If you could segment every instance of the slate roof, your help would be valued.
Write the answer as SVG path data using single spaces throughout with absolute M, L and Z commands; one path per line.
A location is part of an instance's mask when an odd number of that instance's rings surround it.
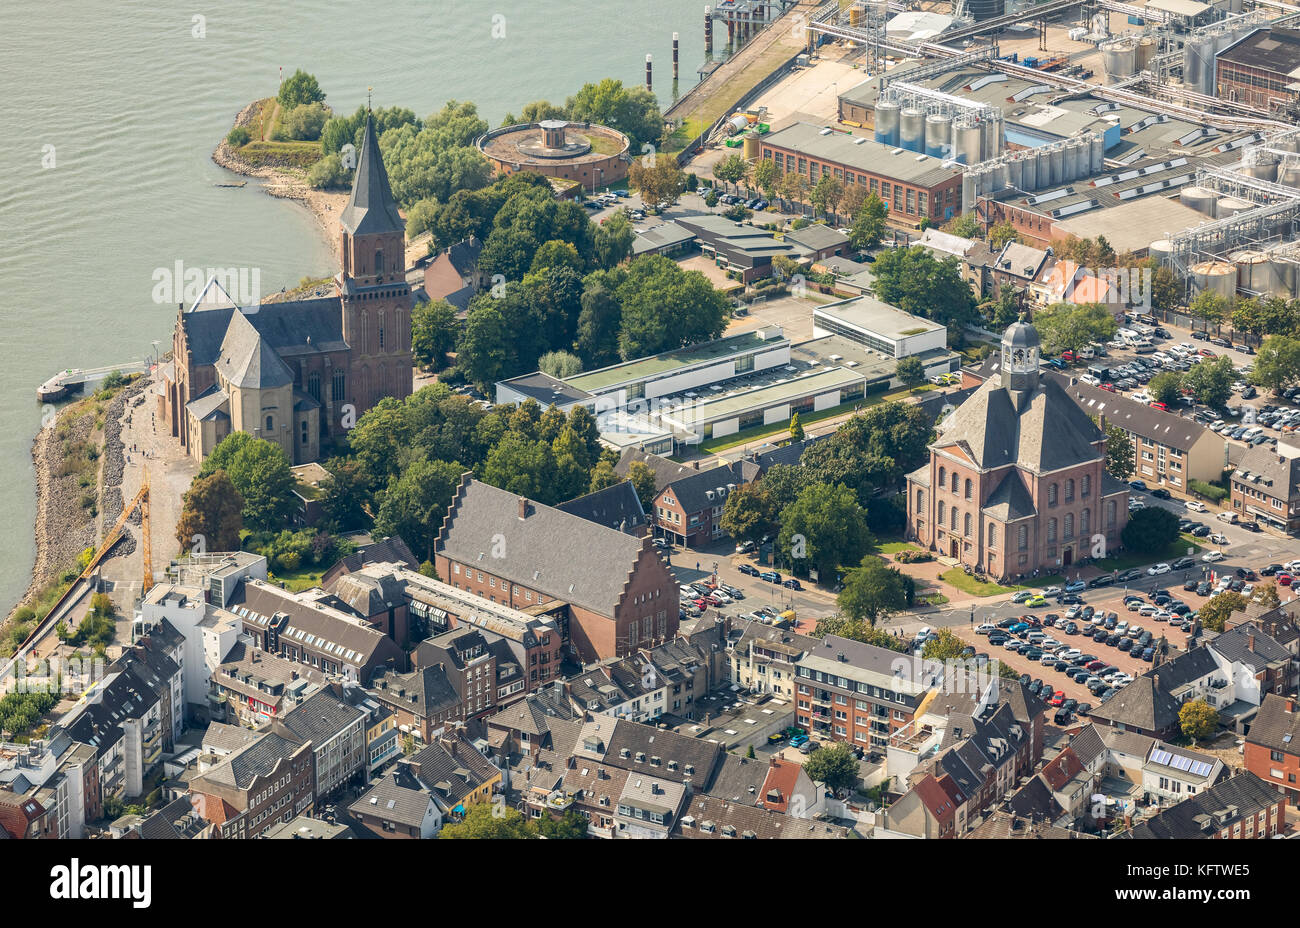
M 1065 814 L 1065 810 L 1055 798 L 1047 783 L 1041 777 L 1034 776 L 1005 802 L 1005 809 L 1017 816 L 1026 818 L 1033 822 L 1050 822 L 1058 820 Z
M 1300 497 L 1300 457 L 1290 458 L 1281 457 L 1273 450 L 1264 445 L 1246 448 L 1237 464 L 1234 474 L 1239 480 L 1246 472 L 1252 475 L 1251 484 L 1262 492 L 1266 489 L 1274 498 L 1290 500 Z M 1262 480 L 1256 483 L 1252 477 L 1258 473 Z
M 1160 665 L 1158 669 L 1161 687 L 1167 692 L 1174 693 L 1180 688 L 1219 671 L 1219 665 L 1207 647 L 1199 647 L 1183 653 Z M 1156 671 L 1152 670 L 1143 675 L 1150 675 Z
M 341 215 L 341 224 L 353 235 L 372 235 L 398 231 L 404 235 L 405 226 L 393 197 L 379 147 L 372 116 L 367 112 L 365 133 L 354 177 L 352 191 L 347 205 Z
M 328 587 L 340 574 L 353 572 L 368 564 L 375 563 L 401 563 L 413 570 L 418 570 L 420 562 L 400 536 L 392 536 L 360 547 L 353 553 L 338 561 L 327 570 L 322 578 L 322 585 Z
M 1023 400 L 1018 410 L 1010 392 L 1002 387 L 1000 378 L 989 378 L 945 422 L 937 439 L 930 447 L 936 450 L 952 449 L 959 457 L 969 457 L 981 470 L 1013 465 L 1040 474 L 1099 459 L 1103 455 L 1091 444 L 1104 438 L 1095 425 L 1055 380 L 1040 376 L 1038 386 Z
M 210 419 L 229 418 L 229 395 L 214 382 L 201 394 L 186 405 L 187 413 L 192 416 L 198 421 L 204 421 Z
M 280 723 L 289 731 L 304 741 L 310 741 L 318 747 L 357 722 L 366 718 L 368 713 L 363 709 L 348 704 L 342 687 L 336 684 L 321 690 L 304 701 L 280 719 Z
M 1109 701 L 1091 709 L 1091 717 L 1146 732 L 1163 732 L 1171 730 L 1179 725 L 1178 704 L 1162 686 L 1157 686 L 1153 674 L 1144 674 L 1122 689 Z
M 689 798 L 672 832 L 673 838 L 706 839 L 841 839 L 850 836 L 851 832 L 840 826 L 810 819 L 801 819 L 748 804 L 731 802 L 719 797 L 696 793 Z M 706 830 L 705 825 L 712 825 L 711 830 Z
M 473 234 L 466 239 L 446 248 L 445 253 L 449 261 L 455 270 L 462 275 L 466 275 L 476 270 L 483 245 Z
M 346 350 L 348 346 L 343 339 L 341 301 L 337 295 L 301 300 L 263 303 L 253 311 L 243 311 L 232 308 L 201 308 L 181 315 L 181 324 L 186 334 L 186 343 L 196 365 L 215 365 L 234 315 L 239 314 L 253 327 L 269 347 L 282 358 L 326 352 Z
M 471 478 L 467 475 L 456 495 L 437 541 L 437 552 L 467 564 L 481 563 L 491 549 L 504 550 L 508 556 L 490 560 L 492 573 L 540 591 L 549 596 L 587 608 L 600 615 L 612 617 L 630 577 L 649 542 L 539 503 L 529 502 L 527 518 L 519 518 L 520 496 Z
M 354 814 L 375 816 L 396 823 L 413 827 L 420 827 L 433 800 L 430 794 L 422 789 L 413 777 L 403 777 L 395 770 L 379 780 L 348 807 Z M 399 762 L 398 767 L 406 766 Z
M 252 730 L 238 726 L 215 722 L 211 722 L 202 737 L 201 742 L 202 749 L 222 753 L 231 753 L 246 746 L 259 738 L 260 734 Z
M 427 718 L 455 709 L 460 703 L 460 698 L 444 670 L 432 665 L 407 673 L 388 671 L 375 675 L 369 690 L 391 704 L 399 706 Z
M 751 760 L 737 754 L 726 754 L 714 780 L 708 790 L 708 794 L 720 799 L 743 803 L 759 803 L 763 798 L 762 788 L 768 772 L 768 764 L 760 759 Z
M 1228 660 L 1248 666 L 1256 672 L 1262 671 L 1271 664 L 1290 660 L 1292 656 L 1288 650 L 1279 644 L 1270 636 L 1249 622 L 1237 626 L 1215 637 L 1207 645 Z
M 1295 756 L 1300 756 L 1300 713 L 1293 708 L 1288 712 L 1288 698 L 1271 693 L 1266 695 L 1253 722 L 1245 741 Z M 1294 699 L 1291 703 L 1294 708 Z
M 1233 825 L 1277 804 L 1282 798 L 1278 789 L 1249 772 L 1244 771 L 1202 792 L 1197 793 L 1137 825 L 1121 836 L 1134 839 L 1162 839 L 1173 840 L 1210 838 L 1226 827 L 1231 829 Z
M 555 507 L 561 511 L 584 519 L 590 522 L 627 533 L 632 534 L 647 523 L 646 514 L 634 487 L 630 481 L 625 480 L 614 485 L 559 504 Z
M 96 750 L 98 756 L 102 756 L 125 736 L 121 724 L 125 718 L 141 718 L 147 710 L 159 702 L 157 693 L 130 669 L 111 672 L 58 722 L 74 740 L 92 745 Z
M 742 461 L 700 471 L 693 471 L 688 475 L 672 481 L 664 490 L 670 490 L 684 512 L 693 513 L 723 505 L 728 491 L 728 485 L 733 484 L 738 488 L 746 483 Z
M 583 725 L 574 752 L 580 756 L 639 773 L 674 782 L 690 779 L 697 788 L 707 788 L 723 753 L 719 745 L 624 719 L 611 720 L 606 716 Z
M 982 510 L 985 514 L 998 521 L 1009 522 L 1035 515 L 1037 511 L 1030 493 L 1018 471 L 1014 469 L 1008 469 L 998 485 L 990 494 Z
M 639 462 L 646 464 L 654 474 L 656 494 L 673 481 L 693 473 L 695 469 L 688 465 L 677 463 L 658 455 L 634 448 L 628 448 L 623 451 L 614 469 L 619 476 L 626 478 L 632 463 Z
M 499 771 L 481 754 L 458 736 L 439 739 L 411 757 L 410 761 L 421 782 L 433 789 L 435 800 L 451 809 L 468 795 L 499 775 Z
M 1122 395 L 1102 390 L 1098 387 L 1080 382 L 1071 383 L 1071 378 L 1056 372 L 1048 372 L 1047 376 L 1059 383 L 1088 415 L 1103 416 L 1107 425 L 1115 425 L 1127 431 L 1167 446 L 1185 451 L 1190 449 L 1208 434 L 1221 445 L 1223 441 L 1196 420 L 1138 402 Z
M 216 367 L 222 377 L 237 388 L 268 389 L 281 387 L 293 383 L 293 374 L 243 313 L 233 312 L 220 351 Z
M 140 826 L 139 833 L 141 839 L 152 840 L 174 840 L 192 838 L 206 823 L 198 818 L 188 797 L 181 797 L 169 803 L 143 821 Z
M 202 792 L 203 781 L 240 790 L 246 790 L 255 778 L 265 776 L 272 772 L 279 762 L 288 760 L 302 747 L 302 743 L 293 738 L 285 736 L 276 731 L 268 730 L 250 744 L 232 754 L 219 764 L 191 782 L 191 789 Z
M 1099 731 L 1095 725 L 1089 724 L 1079 730 L 1070 740 L 1069 746 L 1082 763 L 1086 766 L 1090 764 L 1106 751 L 1106 746 Z

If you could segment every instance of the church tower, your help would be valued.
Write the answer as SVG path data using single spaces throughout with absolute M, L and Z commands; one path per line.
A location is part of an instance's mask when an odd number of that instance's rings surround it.
M 344 397 L 354 406 L 358 415 L 387 395 L 401 399 L 412 393 L 411 317 L 412 295 L 405 277 L 404 224 L 393 198 L 371 116 L 367 111 L 365 134 L 348 203 L 341 216 L 341 270 L 336 280 L 342 303 L 342 335 L 351 352 Z
M 1022 320 L 1008 327 L 1002 338 L 1001 351 L 1001 383 L 1011 396 L 1014 406 L 1019 410 L 1039 387 L 1039 368 L 1040 338 L 1035 328 Z

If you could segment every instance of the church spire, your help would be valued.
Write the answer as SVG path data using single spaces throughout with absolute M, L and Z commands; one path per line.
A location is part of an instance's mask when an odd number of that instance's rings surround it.
M 393 197 L 381 155 L 371 113 L 367 110 L 365 133 L 349 201 L 341 216 L 342 227 L 352 236 L 404 232 L 405 227 Z

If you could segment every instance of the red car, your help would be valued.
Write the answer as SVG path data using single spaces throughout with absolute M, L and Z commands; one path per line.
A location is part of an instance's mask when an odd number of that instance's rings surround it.
M 1094 660 L 1086 665 L 1087 670 L 1095 672 L 1103 667 L 1107 666 L 1105 662 L 1100 660 Z
M 1064 702 L 1066 698 L 1064 691 L 1056 691 L 1055 693 L 1049 701 L 1049 705 L 1053 707 L 1060 707 Z
M 1117 392 L 1116 388 L 1113 384 L 1109 383 L 1104 383 L 1100 385 L 1099 389 L 1108 392 L 1115 393 Z
M 1152 407 L 1167 411 L 1168 406 L 1164 403 L 1159 401 L 1151 401 L 1148 405 Z
M 1063 361 L 1072 362 L 1076 360 L 1075 353 L 1071 350 L 1064 350 L 1060 356 Z
M 706 610 L 710 603 L 702 597 L 692 601 L 695 606 L 702 611 Z
M 1199 356 L 1210 358 L 1213 358 L 1217 357 L 1216 353 L 1211 350 L 1207 348 L 1203 348 L 1198 351 Z
M 1278 573 L 1275 578 L 1277 583 L 1283 586 L 1290 586 L 1293 581 L 1292 575 L 1285 573 Z

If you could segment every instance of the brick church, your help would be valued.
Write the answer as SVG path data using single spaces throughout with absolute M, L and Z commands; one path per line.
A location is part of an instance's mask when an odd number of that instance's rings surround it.
M 412 295 L 405 276 L 405 225 L 395 204 L 369 114 L 350 198 L 340 218 L 341 267 L 331 296 L 240 307 L 213 282 L 190 308 L 180 307 L 174 331 L 172 363 L 163 369 L 162 411 L 171 432 L 194 459 L 203 459 L 226 435 L 239 430 L 280 445 L 295 465 L 318 459 L 323 437 L 340 435 L 383 397 L 406 398 L 412 391 L 411 317 Z
M 908 537 L 939 555 L 981 571 L 991 579 L 1008 580 L 1040 570 L 1046 573 L 1063 572 L 1090 556 L 1101 535 L 1108 553 L 1117 551 L 1128 516 L 1128 487 L 1105 472 L 1105 435 L 1056 380 L 1039 376 L 1040 339 L 1032 325 L 1018 321 L 1002 335 L 1000 375 L 991 377 L 942 423 L 936 440 L 930 445 L 930 462 L 907 476 Z

